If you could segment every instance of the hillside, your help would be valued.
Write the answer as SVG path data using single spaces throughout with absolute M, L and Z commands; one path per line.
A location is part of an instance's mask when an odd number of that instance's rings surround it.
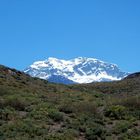
M 113 82 L 108 82 L 96 83 L 77 85 L 67 85 L 50 83 L 46 81 L 37 78 L 33 78 L 26 74 L 22 72 L 12 69 L 6 67 L 1 65 L 0 68 L 0 140 L 139 140 L 140 138 L 140 74 L 138 73 L 133 74 L 127 77 L 121 81 Z

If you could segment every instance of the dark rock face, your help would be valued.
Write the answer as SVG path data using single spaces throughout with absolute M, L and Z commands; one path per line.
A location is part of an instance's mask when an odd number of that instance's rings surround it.
M 140 72 L 137 72 L 129 75 L 125 78 L 123 79 L 131 79 L 136 78 L 140 78 Z

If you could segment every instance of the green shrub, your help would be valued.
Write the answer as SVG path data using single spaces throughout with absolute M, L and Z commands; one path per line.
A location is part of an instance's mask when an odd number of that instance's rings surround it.
M 17 114 L 15 110 L 13 109 L 15 108 L 7 107 L 3 109 L 0 109 L 0 120 L 10 121 L 11 120 L 15 120 L 17 118 Z
M 135 96 L 133 97 L 127 97 L 123 99 L 118 101 L 118 104 L 122 105 L 128 108 L 136 110 L 134 109 L 140 109 L 140 101 L 139 103 L 140 99 L 140 96 Z
M 127 139 L 132 140 L 140 140 L 140 129 L 137 127 L 134 128 L 134 126 L 133 128 L 131 124 L 128 125 L 130 125 L 128 129 L 127 128 L 127 132 L 120 134 L 118 135 L 120 135 L 118 139 L 121 140 Z
M 126 133 L 128 129 L 130 129 L 132 127 L 132 123 L 127 121 L 120 121 L 117 123 L 116 124 L 113 129 L 113 133 L 116 134 Z
M 98 111 L 97 110 L 97 105 L 96 107 L 95 103 L 87 101 L 83 101 L 81 102 L 75 103 L 74 107 L 75 105 L 75 112 L 78 113 L 91 114 L 96 115 Z
M 80 126 L 80 122 L 76 119 L 67 119 L 65 123 L 66 126 L 70 129 L 72 129 L 79 130 Z
M 126 108 L 123 106 L 117 105 L 116 105 L 106 108 L 105 112 L 105 116 L 108 117 L 110 117 L 116 119 L 123 119 L 126 113 Z
M 50 109 L 52 110 L 49 110 L 48 116 L 52 119 L 57 122 L 62 121 L 63 121 L 63 113 L 62 113 L 55 109 Z
M 5 101 L 5 105 L 10 106 L 16 109 L 17 110 L 21 111 L 25 110 L 26 106 L 27 106 L 26 102 L 23 101 L 17 98 L 13 98 L 15 99 L 8 99 Z
M 19 120 L 14 122 L 4 124 L 1 128 L 0 126 L 0 137 L 4 137 L 6 139 L 12 139 L 14 140 L 15 138 L 18 139 L 18 138 L 20 139 L 21 138 L 22 140 L 22 136 L 25 136 L 27 140 L 28 139 L 35 139 L 37 137 L 42 136 L 42 137 L 47 135 L 48 133 L 48 128 L 46 127 L 47 128 L 40 126 L 42 125 L 36 125 L 35 122 L 34 122 L 31 120 Z
M 46 121 L 48 120 L 48 111 L 44 110 L 40 110 L 36 111 L 38 110 L 34 110 L 30 113 L 29 114 L 28 116 L 35 119 L 35 120 L 39 120 Z
M 47 140 L 74 140 L 76 139 L 72 136 L 66 134 L 56 133 L 55 134 L 51 134 L 44 139 Z
M 7 89 L 5 88 L 7 87 L 3 88 L 5 87 L 0 87 L 0 96 L 6 95 L 9 94 L 9 90 Z M 1 85 L 1 84 L 0 83 L 0 85 Z
M 68 138 L 72 140 L 72 139 L 75 140 L 75 138 L 79 136 L 79 135 L 78 131 L 77 131 L 73 129 L 68 129 L 64 131 L 64 135 Z
M 87 128 L 86 131 L 86 138 L 89 140 L 98 140 L 99 138 L 104 139 L 105 135 L 105 130 L 102 126 L 98 125 L 96 125 L 90 128 Z
M 73 113 L 75 109 L 72 103 L 70 102 L 66 102 L 62 103 L 62 104 L 59 108 L 60 112 L 63 112 L 67 114 Z

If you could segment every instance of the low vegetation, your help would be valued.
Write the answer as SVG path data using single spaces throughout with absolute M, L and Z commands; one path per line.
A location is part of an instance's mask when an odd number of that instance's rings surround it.
M 33 78 L 21 72 L 1 66 L 0 67 L 0 140 L 140 140 L 140 75 L 132 78 L 125 79 L 119 82 L 103 83 L 97 83 L 81 85 L 69 85 L 69 86 L 58 84 L 48 83 L 47 81 L 41 80 L 37 78 Z

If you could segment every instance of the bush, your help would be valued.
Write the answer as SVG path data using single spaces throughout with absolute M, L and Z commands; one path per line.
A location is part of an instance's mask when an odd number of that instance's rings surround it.
M 116 124 L 113 129 L 113 133 L 116 134 L 126 133 L 128 129 L 130 129 L 132 127 L 132 123 L 127 121 L 121 121 L 117 123 Z
M 66 134 L 56 133 L 55 134 L 51 134 L 44 139 L 47 140 L 74 140 L 76 139 L 72 136 Z
M 129 108 L 132 109 L 136 110 L 134 109 L 140 109 L 140 101 L 139 103 L 140 99 L 140 96 L 135 96 L 133 97 L 127 97 L 124 99 L 119 101 L 121 102 L 118 102 L 119 104 Z
M 76 139 L 74 138 L 79 136 L 79 135 L 78 131 L 77 131 L 73 129 L 68 129 L 64 131 L 64 135 L 68 137 L 68 138 L 72 140 L 72 139 Z
M 40 120 L 47 121 L 48 119 L 48 109 L 47 108 L 45 109 L 41 108 L 38 110 L 39 109 L 35 109 L 29 113 L 29 117 L 34 118 L 36 120 Z
M 9 90 L 5 87 L 0 87 L 0 96 L 6 95 L 9 94 Z M 0 85 L 1 85 L 1 84 L 0 83 Z
M 103 127 L 99 125 L 95 125 L 94 127 L 88 128 L 86 130 L 86 138 L 89 140 L 98 140 L 99 138 L 104 139 L 105 135 L 105 131 Z
M 12 140 L 17 139 L 22 139 L 21 135 L 22 136 L 26 136 L 26 139 L 35 139 L 35 138 L 40 136 L 44 136 L 48 134 L 48 128 L 47 128 L 37 125 L 36 126 L 32 120 L 27 120 L 23 121 L 25 120 L 21 121 L 19 120 L 14 122 L 8 123 L 7 123 L 1 127 L 0 132 L 0 138 L 1 136 L 4 137 L 6 139 L 14 139 Z
M 117 105 L 113 105 L 115 106 L 112 106 L 106 109 L 105 111 L 105 115 L 106 117 L 110 117 L 116 119 L 123 119 L 125 115 L 126 111 L 126 108 L 123 106 Z
M 8 106 L 15 108 L 15 110 L 24 111 L 26 107 L 27 106 L 26 101 L 21 100 L 17 98 L 10 98 L 5 100 L 5 105 Z
M 68 114 L 73 113 L 75 109 L 74 108 L 72 104 L 70 103 L 72 102 L 66 102 L 62 103 L 62 104 L 59 108 L 60 111 L 65 113 Z
M 62 121 L 63 121 L 63 114 L 57 110 L 56 109 L 53 109 L 49 110 L 48 116 L 52 119 L 57 122 Z
M 95 103 L 86 101 L 81 101 L 83 102 L 76 103 L 75 106 L 75 111 L 76 113 L 80 113 L 89 114 L 96 115 L 98 111 L 97 110 L 97 105 L 96 107 Z
M 15 120 L 17 116 L 16 111 L 15 112 L 14 108 L 8 107 L 7 108 L 1 109 L 0 110 L 0 120 L 9 121 L 11 120 Z
M 75 113 L 77 114 L 82 113 L 86 114 L 97 115 L 98 114 L 97 107 L 95 104 L 96 103 L 85 101 L 81 101 L 79 102 L 71 103 L 69 102 L 63 103 L 59 108 L 60 111 L 66 113 L 66 114 Z

